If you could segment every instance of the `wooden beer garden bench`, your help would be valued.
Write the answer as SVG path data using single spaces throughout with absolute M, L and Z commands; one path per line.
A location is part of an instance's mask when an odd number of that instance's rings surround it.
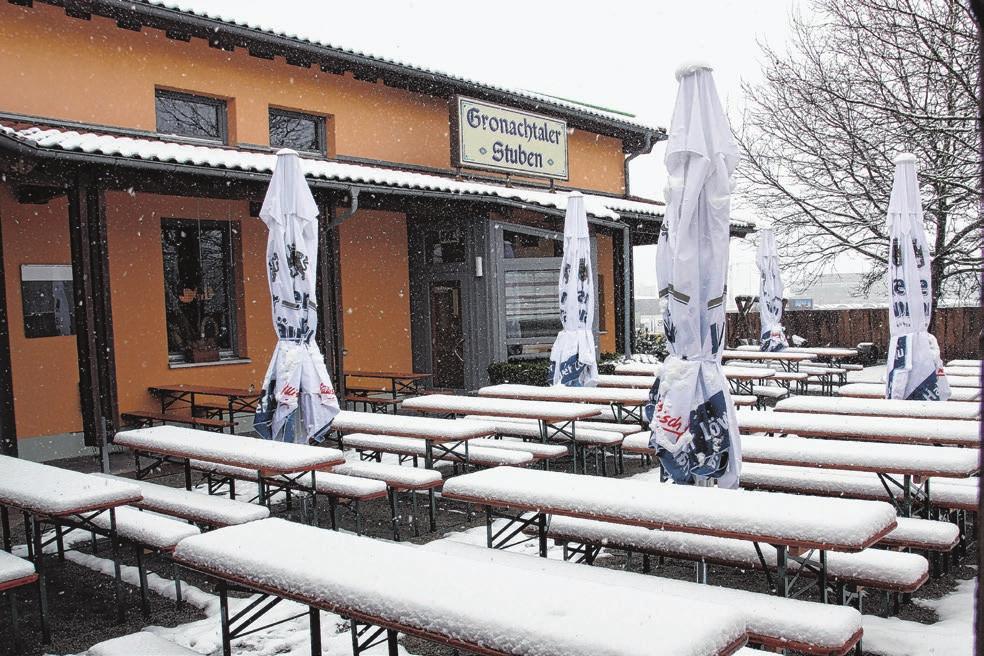
M 347 393 L 344 398 L 347 404 L 350 404 L 354 410 L 358 411 L 361 404 L 363 411 L 373 413 L 383 413 L 398 414 L 398 408 L 402 401 L 400 398 L 385 397 Z
M 456 477 L 446 481 L 442 495 L 446 498 L 485 507 L 487 525 L 487 547 L 504 548 L 531 539 L 538 540 L 540 556 L 547 556 L 548 527 L 551 516 L 574 517 L 643 528 L 728 538 L 754 543 L 755 551 L 761 554 L 763 544 L 774 547 L 779 597 L 797 596 L 816 586 L 823 601 L 828 599 L 827 551 L 862 552 L 896 528 L 895 510 L 888 504 L 863 501 L 658 484 L 630 480 L 590 477 L 556 472 L 500 467 Z M 816 582 L 798 590 L 794 589 L 802 567 L 816 574 Z M 533 538 L 516 538 L 527 528 L 536 530 Z
M 350 621 L 353 656 L 358 656 L 385 642 L 391 654 L 396 652 L 399 632 L 451 648 L 486 656 L 514 656 L 519 653 L 546 653 L 580 656 L 615 653 L 625 656 L 652 656 L 652 636 L 659 636 L 659 652 L 665 656 L 727 656 L 737 651 L 748 640 L 743 614 L 723 606 L 643 590 L 620 588 L 464 559 L 409 546 L 323 530 L 277 519 L 268 520 L 227 528 L 186 539 L 178 547 L 174 558 L 186 568 L 217 580 L 222 622 L 223 654 L 232 654 L 232 641 L 245 633 L 279 599 L 287 599 L 309 607 L 297 617 L 308 616 L 312 655 L 321 655 L 320 610 L 335 613 Z M 261 612 L 232 616 L 229 611 L 228 593 L 236 589 L 260 594 L 254 605 Z M 523 590 L 550 591 L 546 594 L 515 594 Z M 441 610 L 453 601 L 453 615 Z M 677 612 L 670 614 L 657 611 L 668 606 Z
M 14 555 L 6 551 L 0 550 L 0 591 L 8 597 L 9 619 L 11 628 L 10 639 L 10 645 L 14 653 L 19 653 L 20 647 L 18 629 L 18 618 L 16 594 L 19 589 L 28 585 L 37 584 L 39 577 L 32 562 Z
M 167 413 L 151 411 L 134 410 L 121 413 L 120 417 L 126 423 L 135 428 L 143 428 L 170 424 L 183 425 L 208 431 L 219 432 L 234 428 L 234 422 L 212 417 L 186 415 L 177 413 Z
M 739 426 L 742 433 L 755 433 L 792 434 L 804 437 L 815 437 L 872 442 L 886 442 L 906 444 L 968 446 L 976 448 L 980 446 L 980 421 L 909 418 L 898 421 L 886 421 L 884 417 L 864 416 L 849 416 L 833 414 L 782 412 L 753 412 L 742 409 L 737 412 Z
M 886 387 L 884 383 L 849 383 L 840 387 L 836 391 L 838 396 L 843 397 L 873 399 L 885 399 Z M 955 387 L 951 391 L 950 402 L 979 402 L 981 398 L 981 388 Z
M 816 413 L 835 415 L 854 415 L 900 418 L 980 420 L 980 404 L 965 402 L 916 401 L 888 399 L 863 399 L 847 397 L 797 397 L 782 400 L 776 404 L 774 411 L 781 412 Z
M 772 595 L 711 585 L 707 585 L 613 569 L 580 566 L 570 562 L 532 557 L 515 552 L 485 549 L 480 546 L 445 540 L 424 544 L 421 549 L 443 555 L 520 569 L 526 572 L 548 574 L 571 580 L 581 580 L 609 587 L 638 589 L 698 601 L 721 604 L 744 614 L 750 643 L 762 646 L 770 650 L 791 650 L 812 656 L 845 656 L 859 643 L 862 635 L 861 614 L 854 608 L 821 604 L 810 601 L 778 598 Z M 753 651 L 747 648 L 738 653 L 742 656 Z

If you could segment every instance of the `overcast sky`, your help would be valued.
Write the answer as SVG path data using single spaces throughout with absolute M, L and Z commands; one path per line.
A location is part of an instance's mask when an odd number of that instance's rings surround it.
M 720 94 L 732 116 L 739 115 L 743 102 L 741 81 L 760 79 L 760 40 L 781 48 L 788 38 L 788 17 L 802 0 L 685 0 L 645 2 L 630 0 L 555 1 L 505 0 L 466 2 L 446 0 L 363 0 L 354 4 L 313 0 L 173 0 L 182 7 L 206 7 L 282 29 L 312 36 L 327 42 L 508 87 L 532 90 L 630 112 L 646 123 L 664 127 L 669 124 L 676 92 L 675 70 L 682 61 L 703 60 L 713 65 Z M 632 193 L 661 200 L 664 180 L 661 146 L 653 154 L 637 158 L 630 168 Z M 654 277 L 654 251 L 640 248 L 636 255 L 637 281 Z M 732 260 L 738 279 L 747 279 L 748 249 L 734 247 Z

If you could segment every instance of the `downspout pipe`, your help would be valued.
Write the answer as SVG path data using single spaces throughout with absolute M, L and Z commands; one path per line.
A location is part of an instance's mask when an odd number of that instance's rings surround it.
M 624 354 L 627 358 L 632 355 L 634 344 L 634 315 L 632 303 L 633 291 L 633 271 L 631 237 L 629 225 L 623 225 L 622 230 L 623 262 L 623 306 Z

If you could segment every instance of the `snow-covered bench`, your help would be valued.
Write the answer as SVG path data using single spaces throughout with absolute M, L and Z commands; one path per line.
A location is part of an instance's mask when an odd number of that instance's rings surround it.
M 134 507 L 186 520 L 205 528 L 220 527 L 254 521 L 268 517 L 270 510 L 266 507 L 204 494 L 164 485 L 105 474 L 94 474 L 101 477 L 135 484 L 140 488 L 143 498 L 139 501 L 132 503 Z M 255 480 L 255 472 L 244 470 L 237 470 L 250 475 L 250 480 Z
M 432 541 L 419 548 L 449 557 L 457 557 L 535 573 L 549 574 L 569 580 L 580 580 L 604 586 L 654 592 L 690 600 L 721 604 L 744 614 L 750 642 L 774 649 L 788 649 L 813 656 L 842 656 L 848 653 L 861 638 L 861 615 L 856 609 L 791 599 L 782 599 L 760 593 L 676 580 L 605 568 L 582 567 L 569 562 L 537 558 L 513 552 L 492 550 L 448 540 Z
M 415 462 L 425 455 L 425 445 L 423 441 L 413 438 L 376 434 L 353 433 L 342 436 L 342 446 L 354 449 L 379 461 L 382 453 L 394 454 L 404 458 L 412 458 Z M 531 453 L 515 450 L 482 447 L 474 444 L 474 440 L 469 440 L 467 452 L 467 464 L 479 467 L 504 466 L 525 466 L 531 464 L 534 459 Z M 454 463 L 464 463 L 465 452 L 460 455 L 444 455 L 438 459 Z
M 660 557 L 665 557 L 698 562 L 698 582 L 706 583 L 706 563 L 745 569 L 775 572 L 779 567 L 775 551 L 758 549 L 754 543 L 739 539 L 656 530 L 569 517 L 554 517 L 546 534 L 557 543 L 564 545 L 565 560 L 573 559 L 591 564 L 602 548 Z M 925 583 L 929 575 L 928 561 L 921 555 L 871 548 L 856 553 L 827 552 L 826 557 L 826 571 L 829 583 L 837 584 L 841 603 L 846 603 L 848 593 L 855 596 L 862 587 L 897 593 L 913 593 Z M 800 574 L 800 563 L 791 559 L 787 565 L 794 574 Z M 801 574 L 815 576 L 816 572 L 805 566 Z
M 839 383 L 843 384 L 846 379 L 847 370 L 840 367 L 825 366 L 815 363 L 810 363 L 802 362 L 798 372 L 808 374 L 808 385 L 810 381 L 817 381 L 820 385 L 822 392 L 829 394 L 833 393 L 835 378 Z
M 570 443 L 570 432 L 574 433 L 573 447 L 576 453 L 573 463 L 581 462 L 586 471 L 587 457 L 590 451 L 601 455 L 601 472 L 607 476 L 607 458 L 606 453 L 610 450 L 618 463 L 623 436 L 623 432 L 595 429 L 595 422 L 580 422 L 565 435 L 547 433 L 547 438 L 552 441 Z M 509 417 L 500 417 L 481 415 L 470 415 L 466 417 L 494 425 L 497 435 L 515 437 L 531 440 L 541 440 L 544 434 L 542 425 L 535 420 Z
M 563 654 L 567 656 L 618 654 L 625 656 L 652 656 L 654 635 L 658 637 L 660 653 L 669 656 L 726 656 L 743 646 L 747 638 L 744 614 L 726 607 L 648 591 L 604 585 L 484 563 L 399 544 L 327 531 L 274 518 L 226 528 L 184 540 L 174 556 L 183 566 L 219 580 L 220 607 L 228 609 L 227 586 L 245 587 L 270 597 L 288 599 L 308 606 L 313 651 L 320 650 L 320 609 L 350 619 L 354 655 L 365 653 L 369 644 L 386 642 L 392 654 L 396 652 L 398 632 L 464 651 L 493 656 L 524 654 Z M 222 632 L 224 653 L 232 653 L 232 641 L 263 613 L 241 620 L 222 612 Z M 260 609 L 274 604 L 259 597 Z M 524 594 L 530 590 L 549 591 L 549 594 Z M 672 606 L 673 614 L 659 611 Z
M 342 475 L 335 472 L 318 472 L 315 482 L 316 495 L 312 497 L 313 501 L 311 510 L 315 523 L 318 523 L 317 497 L 322 496 L 328 499 L 330 525 L 333 530 L 337 529 L 337 510 L 339 506 L 347 508 L 353 513 L 357 532 L 361 533 L 363 529 L 363 517 L 360 504 L 388 496 L 386 485 L 381 483 Z M 209 494 L 206 498 L 226 488 L 233 500 L 236 496 L 236 481 L 257 482 L 256 472 L 248 469 L 216 463 L 192 460 L 191 467 L 204 475 Z M 291 491 L 299 489 L 303 492 L 310 491 L 309 486 L 301 487 L 297 485 L 295 476 L 289 474 L 269 477 L 265 479 L 265 485 L 270 492 L 285 492 L 289 510 L 291 502 Z M 257 501 L 260 494 L 256 494 L 250 501 Z M 268 509 L 265 505 L 251 507 Z
M 979 359 L 976 360 L 972 359 L 955 359 L 947 362 L 945 366 L 958 367 L 971 367 L 975 368 L 980 369 L 983 361 Z
M 738 490 L 671 485 L 514 468 L 495 468 L 452 478 L 445 483 L 443 497 L 485 507 L 488 547 L 501 548 L 514 544 L 517 532 L 534 527 L 541 557 L 547 554 L 547 526 L 551 516 L 577 517 L 646 528 L 731 538 L 774 546 L 783 596 L 790 594 L 797 577 L 785 566 L 805 552 L 815 552 L 819 560 L 809 559 L 810 566 L 821 572 L 826 569 L 824 554 L 829 551 L 858 552 L 874 544 L 896 527 L 895 511 L 889 504 L 780 494 L 759 494 Z M 506 522 L 492 526 L 498 518 Z
M 781 412 L 818 413 L 827 414 L 906 418 L 978 420 L 980 416 L 980 407 L 978 403 L 962 402 L 921 401 L 886 399 L 865 399 L 845 397 L 820 397 L 801 396 L 793 398 L 785 399 L 776 404 L 775 410 Z
M 19 653 L 18 621 L 17 616 L 17 603 L 14 592 L 19 588 L 36 583 L 39 578 L 32 562 L 13 555 L 5 550 L 0 550 L 0 593 L 5 593 L 9 598 L 9 619 L 11 628 L 10 643 L 14 653 Z M 46 612 L 46 605 L 40 605 L 40 612 Z
M 432 469 L 424 469 L 374 462 L 347 462 L 336 467 L 334 471 L 339 475 L 367 479 L 383 483 L 387 486 L 394 540 L 400 541 L 398 503 L 399 494 L 404 493 L 408 494 L 411 500 L 411 519 L 414 535 L 419 536 L 419 527 L 416 520 L 417 510 L 416 492 L 423 491 L 428 492 L 430 526 L 432 531 L 436 529 L 436 506 L 434 492 L 443 485 L 443 478 L 440 472 Z
M 979 447 L 980 443 L 980 422 L 961 420 L 937 420 L 910 418 L 899 421 L 886 421 L 883 417 L 855 416 L 848 419 L 841 415 L 813 413 L 769 412 L 751 412 L 740 409 L 737 413 L 739 426 L 742 433 L 770 433 L 791 434 L 803 437 L 817 437 L 863 441 L 921 444 L 926 445 L 941 444 Z
M 885 399 L 886 386 L 882 383 L 849 383 L 840 387 L 836 390 L 838 395 L 842 397 L 848 397 L 872 399 Z M 968 401 L 979 402 L 981 398 L 981 388 L 951 387 L 951 395 L 949 401 Z

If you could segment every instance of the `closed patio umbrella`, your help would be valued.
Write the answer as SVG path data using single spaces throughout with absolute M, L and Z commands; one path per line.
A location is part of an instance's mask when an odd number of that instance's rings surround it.
M 575 191 L 568 195 L 564 226 L 564 247 L 559 284 L 559 300 L 562 328 L 551 349 L 549 378 L 552 385 L 579 386 L 596 386 L 598 377 L 594 338 L 592 330 L 595 304 L 593 275 L 587 218 L 582 194 Z
M 779 260 L 775 236 L 773 229 L 761 229 L 759 237 L 756 259 L 760 274 L 759 313 L 760 319 L 760 342 L 762 351 L 779 351 L 788 346 L 782 322 L 784 288 L 779 269 Z
M 665 300 L 663 317 L 669 352 L 661 375 L 652 388 L 649 414 L 652 433 L 650 444 L 655 448 L 665 471 L 678 483 L 693 484 L 699 480 L 716 479 L 720 487 L 737 487 L 740 470 L 740 447 L 737 418 L 720 360 L 725 338 L 726 280 L 729 246 L 730 200 L 732 177 L 738 160 L 737 151 L 708 66 L 699 64 L 681 67 L 676 75 L 679 85 L 665 157 L 668 176 L 666 213 L 658 240 L 656 266 L 660 297 Z
M 890 249 L 887 275 L 890 297 L 890 332 L 886 392 L 886 398 L 920 400 L 947 400 L 950 396 L 950 388 L 945 376 L 936 338 L 928 332 L 932 309 L 931 257 L 926 238 L 914 154 L 902 153 L 894 159 L 896 167 L 888 212 L 888 225 Z
M 317 207 L 303 174 L 297 153 L 287 148 L 278 152 L 276 166 L 259 215 L 268 228 L 267 273 L 272 300 L 273 321 L 278 341 L 263 383 L 262 393 L 256 411 L 255 428 L 264 438 L 287 442 L 306 443 L 312 439 L 320 442 L 340 409 L 323 357 L 314 339 L 318 318 L 316 291 L 318 250 Z

